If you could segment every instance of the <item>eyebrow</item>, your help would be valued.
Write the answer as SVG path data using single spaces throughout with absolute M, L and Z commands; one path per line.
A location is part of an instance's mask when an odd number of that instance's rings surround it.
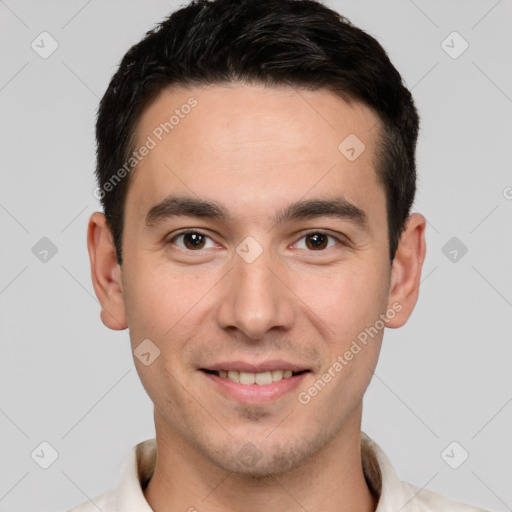
M 351 222 L 360 228 L 366 231 L 368 230 L 368 219 L 365 211 L 358 207 L 341 196 L 337 196 L 331 199 L 313 199 L 304 201 L 300 201 L 293 203 L 278 213 L 274 220 L 276 225 L 292 221 L 310 219 L 320 217 L 332 217 Z
M 302 200 L 291 204 L 279 211 L 273 219 L 272 224 L 279 225 L 287 222 L 324 217 L 332 217 L 351 222 L 361 229 L 368 231 L 368 218 L 364 210 L 358 207 L 341 196 L 327 199 L 320 199 Z M 185 216 L 217 220 L 227 223 L 233 219 L 228 209 L 215 201 L 208 201 L 192 197 L 171 195 L 149 209 L 145 217 L 146 226 L 151 227 L 172 217 Z
M 229 211 L 220 204 L 190 197 L 170 195 L 154 206 L 150 208 L 145 217 L 145 222 L 146 226 L 150 227 L 169 218 L 177 216 L 187 216 L 203 218 L 208 218 L 228 222 L 231 217 Z

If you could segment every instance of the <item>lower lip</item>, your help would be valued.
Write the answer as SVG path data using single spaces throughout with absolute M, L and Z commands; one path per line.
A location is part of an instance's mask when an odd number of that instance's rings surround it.
M 276 381 L 266 385 L 257 385 L 259 384 L 246 385 L 234 382 L 228 378 L 224 378 L 214 374 L 208 373 L 203 371 L 202 373 L 227 397 L 244 403 L 257 404 L 265 404 L 276 400 L 297 388 L 305 377 L 308 372 L 306 372 Z

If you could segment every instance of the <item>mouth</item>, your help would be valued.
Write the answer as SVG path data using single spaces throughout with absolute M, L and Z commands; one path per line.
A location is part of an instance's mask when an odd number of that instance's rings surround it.
M 215 393 L 219 393 L 230 401 L 234 400 L 246 404 L 261 405 L 270 403 L 290 393 L 298 387 L 306 376 L 312 370 L 280 361 L 274 361 L 258 365 L 241 362 L 222 363 L 206 368 L 199 369 L 211 384 L 211 388 Z
M 309 370 L 301 370 L 297 371 L 277 369 L 279 370 L 271 370 L 255 373 L 237 370 L 217 370 L 201 369 L 203 372 L 217 376 L 223 379 L 229 379 L 230 381 L 244 385 L 254 385 L 263 386 L 272 384 L 274 382 L 278 382 L 284 379 L 288 379 L 304 373 L 309 372 Z

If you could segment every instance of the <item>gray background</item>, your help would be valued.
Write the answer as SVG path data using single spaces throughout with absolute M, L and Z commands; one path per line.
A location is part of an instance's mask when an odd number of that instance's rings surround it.
M 108 331 L 102 324 L 90 279 L 85 232 L 89 215 L 100 207 L 93 196 L 94 128 L 96 106 L 125 50 L 179 4 L 169 1 L 0 1 L 0 41 L 1 169 L 0 202 L 1 245 L 0 260 L 0 511 L 62 511 L 117 484 L 122 463 L 133 445 L 154 435 L 151 403 L 139 382 L 130 353 L 128 333 Z M 380 363 L 366 397 L 362 428 L 385 449 L 402 479 L 464 501 L 496 511 L 512 510 L 512 448 L 510 438 L 512 419 L 511 327 L 512 309 L 512 181 L 511 160 L 512 126 L 512 0 L 452 1 L 398 0 L 394 1 L 331 1 L 327 3 L 380 40 L 413 93 L 423 120 L 418 149 L 419 188 L 415 208 L 428 218 L 427 253 L 419 302 L 407 326 L 386 332 Z M 440 454 L 454 440 L 470 453 L 468 460 L 453 470 Z M 58 452 L 58 458 L 46 471 L 30 455 L 45 440 Z M 44 60 L 30 45 L 45 30 L 58 42 L 58 49 Z M 46 236 L 57 247 L 57 254 L 38 255 Z M 462 450 L 448 451 L 452 465 L 461 461 Z M 452 57 L 463 48 L 463 39 L 449 35 L 456 30 L 470 46 L 457 58 Z M 443 248 L 452 237 L 458 237 L 454 247 Z M 460 242 L 469 250 L 461 257 Z

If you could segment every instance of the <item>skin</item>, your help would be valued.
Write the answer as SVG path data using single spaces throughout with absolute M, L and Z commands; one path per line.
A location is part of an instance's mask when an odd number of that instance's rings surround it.
M 202 511 L 320 510 L 331 511 L 374 511 L 377 504 L 366 483 L 362 469 L 360 446 L 362 400 L 378 359 L 384 328 L 305 406 L 297 400 L 299 392 L 308 390 L 350 347 L 353 340 L 396 304 L 402 309 L 385 322 L 390 329 L 405 324 L 417 301 L 421 271 L 425 255 L 425 218 L 419 214 L 410 215 L 392 266 L 389 260 L 385 192 L 375 173 L 375 150 L 380 131 L 379 116 L 360 102 L 347 103 L 327 90 L 308 91 L 238 84 L 163 91 L 143 113 L 136 128 L 135 148 L 192 95 L 199 104 L 142 160 L 132 175 L 126 202 L 122 266 L 118 266 L 111 235 L 102 213 L 94 213 L 89 221 L 88 239 L 93 285 L 102 307 L 101 320 L 110 329 L 129 329 L 133 350 L 148 337 L 160 349 L 160 356 L 147 367 L 134 357 L 139 376 L 154 405 L 158 457 L 154 474 L 144 493 L 151 507 L 158 512 L 195 509 Z M 200 369 L 219 362 L 240 360 L 258 363 L 276 358 L 309 368 L 298 388 L 267 404 L 246 404 L 225 396 Z M 331 199 L 338 194 L 366 213 L 367 230 L 351 220 L 322 216 L 276 224 L 272 217 L 294 202 L 311 199 Z M 219 202 L 230 212 L 230 221 L 176 215 L 147 227 L 144 217 L 151 208 L 171 194 Z M 367 147 L 355 161 L 349 161 L 337 147 L 350 134 L 355 134 Z M 248 235 L 258 242 L 263 252 L 250 264 L 235 251 Z M 177 231 L 192 227 L 207 236 L 204 248 L 194 249 Z M 244 464 L 238 453 L 249 442 L 260 456 L 255 464 Z M 326 247 L 315 249 L 306 233 L 317 230 L 328 232 Z

